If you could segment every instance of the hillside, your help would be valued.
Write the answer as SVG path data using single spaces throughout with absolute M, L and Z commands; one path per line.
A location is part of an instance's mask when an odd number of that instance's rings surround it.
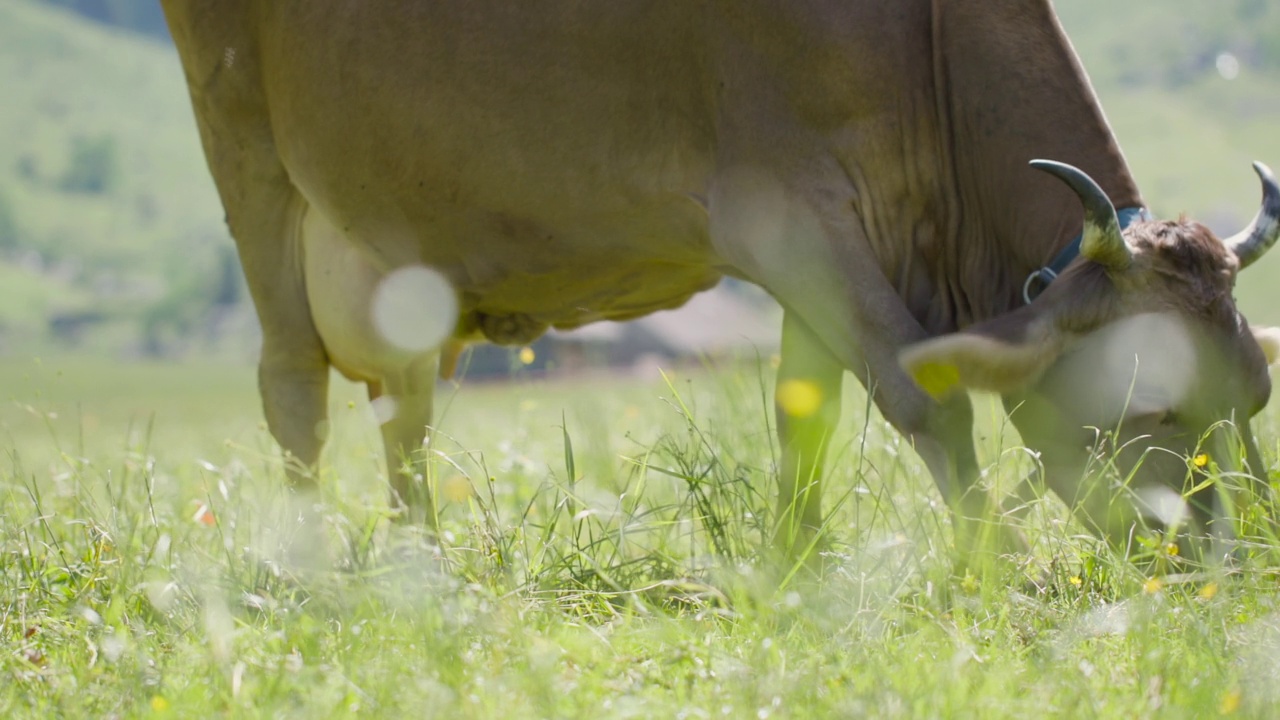
M 0 4 L 0 73 L 7 96 L 0 106 L 0 352 L 28 351 L 48 341 L 54 327 L 62 339 L 104 349 L 156 352 L 182 351 L 190 337 L 209 333 L 209 318 L 225 316 L 229 303 L 244 302 L 218 204 L 200 152 L 177 59 L 158 24 L 152 1 L 8 0 Z M 1061 0 L 1059 10 L 1152 207 L 1160 216 L 1193 215 L 1222 232 L 1240 227 L 1257 207 L 1258 189 L 1248 163 L 1258 158 L 1280 167 L 1280 5 L 1260 0 L 1136 0 L 1125 4 L 1097 0 Z M 1280 274 L 1280 252 L 1246 273 L 1240 287 L 1241 302 L 1252 317 L 1280 324 L 1280 289 L 1267 280 Z M 119 24 L 102 24 L 61 5 Z
M 0 2 L 0 72 L 6 96 L 0 107 L 0 198 L 11 228 L 7 251 L 0 235 L 0 252 L 8 259 L 0 268 L 0 278 L 27 276 L 22 282 L 5 282 L 0 297 L 22 294 L 24 301 L 0 303 L 0 322 L 10 343 L 30 341 L 44 332 L 53 316 L 83 316 L 88 313 L 121 319 L 112 343 L 134 344 L 142 320 L 163 313 L 165 305 L 199 299 L 176 297 L 184 292 L 199 296 L 210 272 L 217 272 L 219 254 L 231 248 L 221 223 L 221 212 L 201 154 L 176 53 L 167 42 L 96 24 L 66 11 L 23 0 Z
M 1120 3 L 1103 0 L 1063 0 L 1056 4 L 1060 17 L 1094 83 L 1097 92 L 1149 204 L 1160 217 L 1175 217 L 1182 213 L 1201 220 L 1222 234 L 1239 230 L 1258 209 L 1259 185 L 1249 163 L 1260 159 L 1280 171 L 1280 4 L 1263 0 L 1142 0 Z M 1241 276 L 1237 294 L 1242 309 L 1253 321 L 1280 324 L 1280 255 L 1277 251 L 1257 263 Z M 1232 77 L 1232 60 L 1239 72 Z

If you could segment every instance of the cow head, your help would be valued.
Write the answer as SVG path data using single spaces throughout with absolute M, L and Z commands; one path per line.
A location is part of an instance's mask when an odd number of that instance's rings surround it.
M 1081 197 L 1086 213 L 1080 257 L 1034 302 L 1004 316 L 904 349 L 900 361 L 922 387 L 937 397 L 962 389 L 1000 392 L 1026 445 L 1039 451 L 1048 485 L 1099 531 L 1120 541 L 1140 512 L 1159 525 L 1171 524 L 1169 507 L 1181 508 L 1178 498 L 1187 497 L 1193 521 L 1221 536 L 1229 525 L 1217 502 L 1221 495 L 1203 482 L 1209 464 L 1262 477 L 1265 471 L 1248 426 L 1249 419 L 1266 405 L 1272 389 L 1267 367 L 1280 355 L 1280 331 L 1250 328 L 1231 297 L 1238 270 L 1256 261 L 1280 236 L 1280 186 L 1266 166 L 1254 164 L 1264 186 L 1263 207 L 1249 228 L 1224 242 L 1198 222 L 1142 221 L 1121 232 L 1112 204 L 1093 180 L 1075 167 L 1039 160 L 1032 164 L 1064 180 Z M 1092 472 L 1110 463 L 1115 472 Z

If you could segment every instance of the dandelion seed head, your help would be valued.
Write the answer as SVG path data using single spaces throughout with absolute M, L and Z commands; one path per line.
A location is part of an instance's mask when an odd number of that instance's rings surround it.
M 127 649 L 127 643 L 125 637 L 119 631 L 106 634 L 100 641 L 100 645 L 103 657 L 109 662 L 113 663 L 119 660 Z
M 1130 613 L 1126 603 L 1107 603 L 1092 609 L 1081 617 L 1074 626 L 1074 634 L 1080 637 L 1122 636 L 1126 634 L 1130 626 Z

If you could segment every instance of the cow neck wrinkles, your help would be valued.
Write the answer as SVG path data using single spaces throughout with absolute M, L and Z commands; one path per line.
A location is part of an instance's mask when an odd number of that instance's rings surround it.
M 950 278 L 946 293 L 939 287 L 940 302 L 947 303 L 946 329 L 960 328 L 1007 313 L 1021 306 L 1021 286 L 1028 273 L 1050 262 L 1080 231 L 1084 213 L 1076 196 L 1061 182 L 1027 166 L 1030 159 L 1045 158 L 1071 163 L 1091 174 L 1118 207 L 1143 207 L 1141 196 L 1084 71 L 1047 0 L 991 0 L 979 4 L 962 0 L 932 0 L 934 65 L 939 127 L 950 136 L 942 145 L 952 153 L 944 164 L 956 199 L 948 205 L 951 220 L 959 229 L 934 268 L 935 278 Z

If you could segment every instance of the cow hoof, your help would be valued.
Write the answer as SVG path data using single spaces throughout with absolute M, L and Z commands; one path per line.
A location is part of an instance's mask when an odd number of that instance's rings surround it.
M 547 329 L 548 325 L 520 312 L 506 315 L 492 315 L 484 313 L 477 313 L 477 320 L 481 331 L 490 342 L 501 345 L 527 345 L 541 336 Z

